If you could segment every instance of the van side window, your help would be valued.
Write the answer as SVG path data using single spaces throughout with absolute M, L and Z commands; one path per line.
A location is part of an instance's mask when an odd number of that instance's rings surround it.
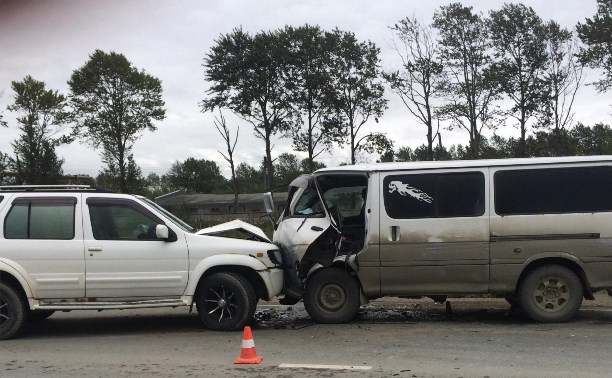
M 471 217 L 484 215 L 484 195 L 485 191 L 484 182 L 484 176 L 482 172 L 469 172 L 467 173 L 415 174 L 399 175 L 392 175 L 385 177 L 383 183 L 385 211 L 392 218 L 399 219 L 422 218 Z
M 612 167 L 581 167 L 575 168 L 518 170 L 499 171 L 494 174 L 495 196 L 495 210 L 497 214 L 503 215 L 592 212 L 605 211 L 612 211 L 612 197 L 609 192 L 612 187 Z
M 76 198 L 52 198 L 46 199 L 38 197 L 30 200 L 26 198 L 21 198 L 14 202 L 6 217 L 4 227 L 4 237 L 7 239 L 39 239 L 62 240 L 69 240 L 74 238 L 75 206 L 76 202 Z

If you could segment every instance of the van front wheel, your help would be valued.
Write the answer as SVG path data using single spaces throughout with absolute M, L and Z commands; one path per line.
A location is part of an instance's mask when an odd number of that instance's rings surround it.
M 339 269 L 333 268 L 325 268 L 317 272 L 307 281 L 304 299 L 304 304 L 307 311 L 314 320 L 320 323 L 344 323 L 353 319 L 357 314 L 360 305 L 359 294 L 359 286 L 356 280 L 347 273 Z
M 526 278 L 521 282 L 519 289 L 519 303 L 522 310 L 532 319 L 539 322 L 564 322 L 572 318 L 577 312 L 583 300 L 583 288 L 580 280 L 573 271 L 563 266 L 555 265 L 550 265 L 537 268 L 528 274 Z

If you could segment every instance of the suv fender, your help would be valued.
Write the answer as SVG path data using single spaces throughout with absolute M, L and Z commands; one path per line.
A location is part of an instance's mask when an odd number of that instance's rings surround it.
M 271 269 L 258 259 L 257 258 L 245 255 L 223 254 L 225 255 L 216 255 L 208 257 L 200 261 L 190 272 L 189 283 L 184 294 L 193 296 L 201 279 L 206 273 L 208 270 L 217 266 L 238 266 L 248 268 L 253 270 L 262 278 L 269 296 L 271 297 L 273 292 L 273 284 L 266 276 L 259 273 L 259 272 Z
M 28 281 L 25 277 L 28 277 L 24 269 L 18 265 L 11 264 L 10 260 L 0 258 L 0 282 L 2 279 L 2 274 L 6 273 L 11 275 L 17 280 L 25 294 L 29 302 L 31 302 L 31 299 L 35 296 Z

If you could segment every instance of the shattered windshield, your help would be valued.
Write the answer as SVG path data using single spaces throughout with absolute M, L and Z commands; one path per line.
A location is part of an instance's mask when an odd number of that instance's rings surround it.
M 314 185 L 309 185 L 303 192 L 297 201 L 294 208 L 293 215 L 303 216 L 324 215 L 324 211 L 316 189 Z

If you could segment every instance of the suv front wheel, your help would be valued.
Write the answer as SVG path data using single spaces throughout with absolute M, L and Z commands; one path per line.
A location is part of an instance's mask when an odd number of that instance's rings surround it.
M 213 330 L 224 331 L 234 331 L 242 329 L 251 319 L 255 311 L 257 300 L 254 290 L 250 283 L 241 275 L 229 272 L 215 273 L 208 276 L 200 283 L 196 296 L 196 303 L 198 314 L 204 325 Z
M 26 316 L 26 307 L 18 292 L 12 287 L 0 282 L 0 340 L 8 339 L 15 335 L 20 330 L 24 323 Z

